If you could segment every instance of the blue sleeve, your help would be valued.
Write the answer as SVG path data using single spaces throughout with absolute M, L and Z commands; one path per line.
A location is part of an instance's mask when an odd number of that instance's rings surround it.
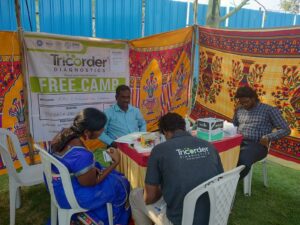
M 80 149 L 72 150 L 72 153 L 68 153 L 70 154 L 64 159 L 68 165 L 69 166 L 67 166 L 70 172 L 71 174 L 72 172 L 75 176 L 79 176 L 87 172 L 95 166 L 93 153 L 83 148 Z
M 239 125 L 238 118 L 237 113 L 238 115 L 238 111 L 237 110 L 234 114 L 232 123 L 233 123 L 234 126 L 238 127 Z
M 291 131 L 287 123 L 282 116 L 278 108 L 274 107 L 272 107 L 270 111 L 269 117 L 271 121 L 273 128 L 273 129 L 277 129 L 275 131 L 267 135 L 264 136 L 266 136 L 271 140 L 277 140 L 285 136 L 289 135 Z
M 105 124 L 104 130 L 100 136 L 99 139 L 103 142 L 108 145 L 110 145 L 114 140 L 108 136 L 107 131 L 108 133 L 108 128 L 111 118 L 111 114 L 109 110 L 109 109 L 105 111 L 105 112 L 107 119 L 106 126 Z
M 162 180 L 159 163 L 159 158 L 157 152 L 154 147 L 154 149 L 152 151 L 148 161 L 146 175 L 145 179 L 145 183 L 151 185 L 160 185 Z
M 138 127 L 140 132 L 145 132 L 146 130 L 146 125 L 147 125 L 145 120 L 144 120 L 143 116 L 140 111 L 141 110 L 137 109 L 137 113 Z

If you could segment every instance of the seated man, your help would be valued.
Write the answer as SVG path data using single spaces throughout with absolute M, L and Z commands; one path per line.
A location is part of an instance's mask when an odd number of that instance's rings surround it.
M 146 131 L 146 123 L 139 109 L 130 105 L 130 88 L 125 85 L 119 85 L 116 90 L 116 96 L 117 103 L 104 111 L 107 117 L 107 122 L 105 126 L 104 131 L 99 139 L 108 145 L 114 147 L 118 147 L 114 141 L 115 139 L 133 132 Z
M 235 98 L 238 99 L 239 105 L 236 110 L 233 119 L 233 124 L 238 127 L 238 133 L 242 134 L 244 138 L 241 144 L 241 148 L 239 158 L 238 165 L 246 165 L 245 169 L 241 173 L 240 180 L 247 175 L 251 168 L 252 164 L 266 157 L 268 153 L 268 146 L 270 141 L 279 139 L 290 134 L 290 129 L 287 123 L 283 118 L 279 110 L 276 108 L 266 104 L 260 103 L 257 93 L 251 88 L 247 86 L 238 88 L 236 93 Z M 276 132 L 272 132 L 275 128 Z
M 184 198 L 187 193 L 198 185 L 223 172 L 223 169 L 218 152 L 210 143 L 192 136 L 185 130 L 185 121 L 181 116 L 175 113 L 169 113 L 160 118 L 159 125 L 160 132 L 165 135 L 167 141 L 157 145 L 153 149 L 149 158 L 145 181 L 145 189 L 138 188 L 133 190 L 130 195 L 130 202 L 132 209 L 132 214 L 136 224 L 141 225 L 149 225 L 153 222 L 157 225 L 169 225 L 167 224 L 181 225 Z M 204 195 L 199 200 L 196 206 L 194 224 L 199 225 L 207 225 L 209 218 L 209 200 L 208 195 Z

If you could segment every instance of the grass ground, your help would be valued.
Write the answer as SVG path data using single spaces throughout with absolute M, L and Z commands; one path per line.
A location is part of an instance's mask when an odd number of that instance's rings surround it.
M 255 166 L 252 184 L 252 197 L 245 197 L 242 192 L 242 182 L 239 183 L 234 206 L 227 225 L 300 225 L 300 171 L 287 168 L 270 162 L 268 165 L 269 188 L 264 188 L 262 180 L 262 169 L 260 164 Z M 45 225 L 50 213 L 50 199 L 44 185 L 39 185 L 28 188 L 22 188 L 21 192 L 22 200 L 22 207 L 16 211 L 16 225 Z M 8 177 L 5 175 L 0 176 L 0 225 L 9 225 L 9 204 L 8 181 Z M 96 158 L 100 158 L 101 155 L 98 151 Z

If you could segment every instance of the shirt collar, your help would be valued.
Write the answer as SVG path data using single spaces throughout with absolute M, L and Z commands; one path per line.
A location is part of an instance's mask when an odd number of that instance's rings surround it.
M 260 107 L 261 103 L 259 102 L 257 102 L 255 106 L 248 110 L 246 111 L 252 111 Z
M 120 112 L 125 112 L 117 105 L 119 104 L 115 104 L 114 106 L 114 110 Z M 126 112 L 130 111 L 134 108 L 133 107 L 130 103 L 128 106 L 128 110 Z
M 172 139 L 174 138 L 186 136 L 190 136 L 192 135 L 188 132 L 183 130 L 179 130 L 175 131 L 173 136 Z

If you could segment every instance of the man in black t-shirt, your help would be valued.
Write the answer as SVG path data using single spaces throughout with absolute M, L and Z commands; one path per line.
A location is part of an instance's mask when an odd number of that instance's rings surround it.
M 223 169 L 218 152 L 209 142 L 191 136 L 185 129 L 185 121 L 181 116 L 175 113 L 169 113 L 160 118 L 159 125 L 160 132 L 165 135 L 167 141 L 154 147 L 149 158 L 144 190 L 140 188 L 133 190 L 130 195 L 130 203 L 135 224 L 142 225 L 149 225 L 153 222 L 158 225 L 169 225 L 167 224 L 181 225 L 184 198 L 187 193 L 198 185 L 223 172 Z M 197 203 L 194 218 L 194 225 L 207 225 L 209 218 L 209 199 L 207 194 L 200 198 Z

